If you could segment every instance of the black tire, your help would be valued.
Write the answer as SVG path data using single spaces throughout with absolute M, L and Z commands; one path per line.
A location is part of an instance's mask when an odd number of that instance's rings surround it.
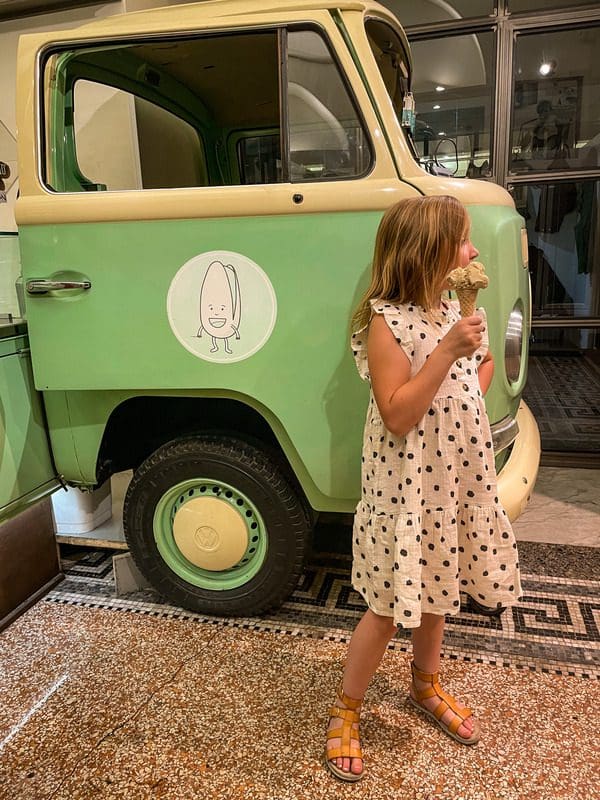
M 280 605 L 293 591 L 301 574 L 312 526 L 305 502 L 273 458 L 257 446 L 233 437 L 217 435 L 203 435 L 190 438 L 178 439 L 162 446 L 144 461 L 135 472 L 126 495 L 123 513 L 125 537 L 132 556 L 141 573 L 160 594 L 172 603 L 198 613 L 216 615 L 255 615 Z M 187 481 L 197 481 L 200 493 L 204 479 L 230 486 L 253 505 L 262 521 L 262 555 L 257 567 L 258 571 L 245 582 L 232 588 L 213 588 L 194 584 L 177 573 L 178 563 L 171 568 L 159 550 L 154 530 L 154 516 L 160 502 L 174 487 Z M 169 537 L 168 525 L 161 524 L 161 536 Z M 234 575 L 227 570 L 215 576 Z

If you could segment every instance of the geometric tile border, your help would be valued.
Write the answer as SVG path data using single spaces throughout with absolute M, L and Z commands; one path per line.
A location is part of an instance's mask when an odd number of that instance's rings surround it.
M 448 617 L 443 652 L 444 658 L 555 674 L 600 679 L 600 581 L 584 580 L 522 573 L 523 599 L 499 616 L 489 617 L 471 612 L 465 598 L 457 617 Z M 241 618 L 204 616 L 167 604 L 152 590 L 139 591 L 120 598 L 115 598 L 112 565 L 113 550 L 84 550 L 62 559 L 66 578 L 46 596 L 45 601 L 135 613 L 152 616 L 194 620 L 213 625 L 346 642 L 365 607 L 361 598 L 350 586 L 350 556 L 319 553 L 311 559 L 294 593 L 281 608 L 259 617 Z M 399 630 L 389 649 L 404 651 L 410 649 L 409 631 Z

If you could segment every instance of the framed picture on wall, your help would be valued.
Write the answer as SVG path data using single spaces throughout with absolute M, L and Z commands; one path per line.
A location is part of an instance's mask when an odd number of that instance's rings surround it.
M 568 158 L 576 155 L 575 146 L 579 137 L 582 76 L 561 78 L 547 78 L 536 81 L 519 81 L 515 83 L 513 120 L 513 156 L 522 159 L 535 159 L 552 160 L 556 158 Z

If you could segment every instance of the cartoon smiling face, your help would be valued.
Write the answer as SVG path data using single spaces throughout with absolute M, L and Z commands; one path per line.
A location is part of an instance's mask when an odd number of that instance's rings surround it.
M 216 328 L 220 328 L 224 326 L 227 321 L 227 316 L 216 316 L 212 317 L 209 317 L 209 324 Z M 209 304 L 208 308 L 210 313 L 214 313 L 215 310 L 213 305 Z M 225 305 L 220 305 L 220 313 L 223 314 L 225 313 Z
M 213 261 L 207 269 L 202 285 L 200 296 L 200 318 L 203 329 L 210 335 L 216 338 L 227 338 L 237 334 L 241 315 L 238 278 L 234 268 L 228 265 L 226 266 L 219 261 Z

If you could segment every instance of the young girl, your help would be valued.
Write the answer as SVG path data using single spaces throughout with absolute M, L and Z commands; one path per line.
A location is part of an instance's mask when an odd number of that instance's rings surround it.
M 471 242 L 466 209 L 455 198 L 442 196 L 403 199 L 385 213 L 377 232 L 371 283 L 354 316 L 352 345 L 360 376 L 371 383 L 371 393 L 365 428 L 362 464 L 362 497 L 357 507 L 354 524 L 352 584 L 369 605 L 350 641 L 343 680 L 330 716 L 325 757 L 328 768 L 341 780 L 356 781 L 364 775 L 358 725 L 362 698 L 397 626 L 412 629 L 413 659 L 409 701 L 432 719 L 455 740 L 469 746 L 479 741 L 480 729 L 470 710 L 441 690 L 437 675 L 446 614 L 458 614 L 461 589 L 488 607 L 512 604 L 521 594 L 516 545 L 510 523 L 498 500 L 491 434 L 483 399 L 492 379 L 493 363 L 489 350 L 484 311 L 461 320 L 457 303 L 442 299 L 448 275 L 456 266 L 465 266 L 479 254 Z

